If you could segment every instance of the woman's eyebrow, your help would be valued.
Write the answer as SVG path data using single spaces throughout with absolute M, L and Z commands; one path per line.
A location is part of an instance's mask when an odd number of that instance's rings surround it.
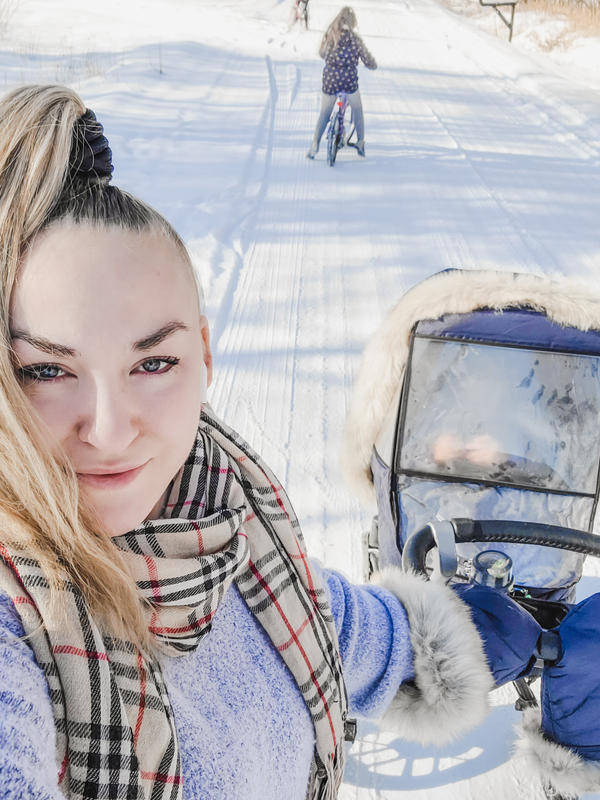
M 189 331 L 188 326 L 182 322 L 178 321 L 170 321 L 156 331 L 135 342 L 132 349 L 138 351 L 149 350 L 156 346 L 173 333 L 179 330 Z
M 43 337 L 32 336 L 24 331 L 16 330 L 11 335 L 12 340 L 20 340 L 24 341 L 35 348 L 50 355 L 58 355 L 66 357 L 74 357 L 79 355 L 76 350 L 67 346 L 54 343 Z
M 34 336 L 22 330 L 15 330 L 11 336 L 12 340 L 20 340 L 24 341 L 33 347 L 52 356 L 77 357 L 80 355 L 78 351 L 68 346 L 52 342 L 44 337 Z M 156 346 L 176 331 L 181 330 L 189 330 L 188 326 L 182 322 L 178 321 L 170 321 L 152 333 L 136 341 L 132 346 L 133 351 L 143 351 L 151 349 Z

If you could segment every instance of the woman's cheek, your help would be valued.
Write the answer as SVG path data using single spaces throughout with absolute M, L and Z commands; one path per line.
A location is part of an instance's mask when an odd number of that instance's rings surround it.
M 188 373 L 174 375 L 172 380 L 170 375 L 163 377 L 168 379 L 162 381 L 158 380 L 152 385 L 144 388 L 142 402 L 146 409 L 146 415 L 158 420 L 166 420 L 173 425 L 184 424 L 188 419 L 193 418 L 196 425 L 201 409 L 201 399 L 200 376 Z
M 71 387 L 56 385 L 52 386 L 35 386 L 25 389 L 25 393 L 32 408 L 50 430 L 60 439 L 74 426 L 79 416 L 79 400 L 78 393 Z

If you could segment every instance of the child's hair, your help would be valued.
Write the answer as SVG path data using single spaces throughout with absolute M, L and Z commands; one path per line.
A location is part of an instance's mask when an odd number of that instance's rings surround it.
M 11 344 L 10 319 L 11 299 L 22 261 L 35 237 L 50 225 L 62 221 L 99 226 L 117 226 L 126 230 L 158 232 L 173 241 L 193 275 L 193 269 L 183 242 L 167 221 L 151 207 L 109 183 L 112 170 L 107 140 L 104 157 L 108 156 L 108 169 L 96 169 L 93 150 L 102 129 L 76 93 L 63 86 L 23 86 L 0 99 L 0 335 L 2 340 L 0 350 L 0 541 L 38 561 L 51 586 L 54 608 L 58 608 L 58 592 L 65 578 L 80 590 L 89 608 L 108 634 L 126 638 L 147 650 L 150 640 L 140 595 L 116 547 L 79 494 L 76 475 L 65 457 L 50 453 L 15 373 L 15 359 Z
M 329 49 L 336 49 L 340 36 L 344 30 L 353 30 L 357 24 L 356 16 L 354 10 L 348 6 L 344 6 L 329 25 L 321 43 L 320 52 L 322 56 Z

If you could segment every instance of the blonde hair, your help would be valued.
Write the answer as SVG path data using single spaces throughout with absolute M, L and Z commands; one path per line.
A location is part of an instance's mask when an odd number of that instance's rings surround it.
M 344 30 L 348 30 L 352 31 L 357 25 L 357 20 L 354 10 L 348 6 L 344 6 L 336 16 L 327 29 L 322 40 L 319 51 L 322 57 L 325 57 L 327 51 L 335 49 Z
M 109 184 L 109 178 L 94 174 L 79 176 L 70 165 L 70 157 L 84 131 L 80 120 L 87 108 L 76 93 L 63 86 L 23 86 L 0 99 L 0 541 L 38 561 L 50 585 L 53 610 L 58 611 L 60 590 L 67 579 L 80 591 L 89 609 L 107 633 L 133 642 L 146 651 L 151 644 L 141 596 L 119 552 L 79 493 L 76 475 L 65 457 L 51 453 L 42 439 L 41 428 L 15 374 L 15 360 L 11 345 L 10 302 L 23 257 L 34 238 L 51 224 L 64 220 L 99 226 L 115 226 L 134 231 L 159 231 L 174 242 L 194 275 L 184 243 L 166 220 L 148 205 Z

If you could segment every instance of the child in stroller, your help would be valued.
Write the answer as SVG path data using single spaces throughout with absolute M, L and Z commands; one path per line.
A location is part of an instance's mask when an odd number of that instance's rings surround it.
M 400 300 L 365 352 L 348 420 L 344 464 L 355 488 L 377 501 L 377 513 L 366 544 L 366 572 L 391 564 L 429 569 L 467 588 L 474 582 L 500 585 L 532 613 L 545 633 L 535 672 L 541 675 L 541 710 L 529 708 L 524 719 L 521 745 L 552 790 L 570 793 L 600 789 L 600 689 L 582 665 L 600 656 L 600 594 L 573 607 L 586 553 L 600 554 L 594 526 L 599 495 L 600 431 L 600 297 L 590 297 L 589 288 L 565 279 L 550 282 L 547 277 L 476 271 L 448 270 L 424 280 Z M 521 705 L 533 706 L 536 700 L 525 682 L 520 680 Z M 493 568 L 481 574 L 482 554 L 492 547 L 497 554 L 488 559 Z M 499 579 L 494 572 L 503 558 L 513 574 Z M 425 554 L 433 543 L 439 546 L 439 559 Z

